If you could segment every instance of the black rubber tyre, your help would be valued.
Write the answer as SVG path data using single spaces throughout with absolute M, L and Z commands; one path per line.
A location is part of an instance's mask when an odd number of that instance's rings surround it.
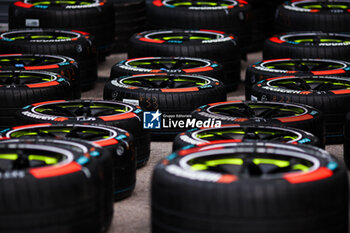
M 286 1 L 284 0 L 272 0 L 268 1 L 258 0 L 247 0 L 248 3 L 252 5 L 257 4 L 263 4 L 269 7 L 273 7 L 275 8 L 284 2 Z
M 110 225 L 113 214 L 112 175 L 112 158 L 109 153 L 101 148 L 82 141 L 71 141 L 36 138 L 38 139 L 13 139 L 0 141 L 1 167 L 1 177 L 7 177 L 1 180 L 2 191 L 1 200 L 3 207 L 1 211 L 1 227 L 4 232 L 19 233 L 23 232 L 34 233 L 77 233 L 89 232 L 96 233 L 101 233 L 106 231 Z M 12 158 L 7 156 L 12 153 Z
M 16 112 L 23 107 L 29 104 L 39 102 L 41 101 L 61 99 L 69 100 L 73 99 L 73 89 L 69 82 L 66 78 L 54 73 L 39 71 L 0 71 L 0 99 L 2 100 L 0 103 L 0 128 L 13 126 L 18 124 L 15 118 L 16 116 Z
M 240 49 L 235 38 L 232 35 L 221 32 L 206 30 L 156 30 L 154 31 L 148 31 L 137 34 L 130 38 L 128 50 L 128 58 L 134 58 L 147 57 L 151 56 L 162 57 L 178 56 L 204 58 L 217 61 L 223 65 L 224 71 L 224 77 L 223 81 L 229 90 L 235 89 L 240 82 Z M 190 39 L 190 37 L 195 38 L 197 39 Z M 175 37 L 177 39 L 171 39 Z
M 34 138 L 41 137 L 67 140 L 76 139 L 87 141 L 100 146 L 109 151 L 113 158 L 114 196 L 114 200 L 121 200 L 131 195 L 134 189 L 136 180 L 136 163 L 134 142 L 132 137 L 128 132 L 118 128 L 104 125 L 92 125 L 70 124 L 36 124 L 32 125 L 18 126 L 1 131 L 0 136 L 6 138 Z
M 284 0 L 271 0 L 267 1 L 255 0 L 246 0 L 251 5 L 252 11 L 252 42 L 248 49 L 248 53 L 249 52 L 259 51 L 263 49 L 264 42 L 267 38 L 271 37 L 274 33 L 274 18 L 277 6 L 286 1 Z
M 230 125 L 223 125 L 218 128 L 195 128 L 177 135 L 173 143 L 173 151 L 189 146 L 193 145 L 197 146 L 209 143 L 246 142 L 264 141 L 267 142 L 280 142 L 299 145 L 304 144 L 320 147 L 319 139 L 311 133 L 298 129 L 286 127 L 270 126 L 266 126 L 255 124 L 247 125 L 234 124 Z
M 224 76 L 223 71 L 222 65 L 210 60 L 206 59 L 197 58 L 179 57 L 150 57 L 146 58 L 139 58 L 124 60 L 114 65 L 111 70 L 110 80 L 126 75 L 145 74 L 170 73 L 168 74 L 196 74 L 211 77 L 222 81 Z
M 44 28 L 48 29 L 52 28 L 66 30 L 78 30 L 90 33 L 93 37 L 93 41 L 96 45 L 99 52 L 99 56 L 108 56 L 113 47 L 114 37 L 114 26 L 113 22 L 114 16 L 112 4 L 108 1 L 104 0 L 90 0 L 84 1 L 84 4 L 77 4 L 77 1 L 67 1 L 63 3 L 55 3 L 58 1 L 48 0 L 50 1 L 32 0 L 21 0 L 10 5 L 9 10 L 9 29 L 38 28 Z
M 1 1 L 0 2 L 0 24 L 1 22 L 3 24 L 8 23 L 8 8 L 10 4 L 11 3 L 15 1 L 16 0 L 3 0 Z
M 300 1 L 288 1 L 280 5 L 277 9 L 275 20 L 275 31 L 279 33 L 297 31 L 311 31 L 334 32 L 350 32 L 350 27 L 348 23 L 350 19 L 350 0 L 336 0 L 332 1 L 324 0 L 302 0 Z
M 113 52 L 119 53 L 120 52 L 127 52 L 127 44 L 130 37 L 135 33 L 140 32 L 146 30 L 146 8 L 144 0 L 110 0 L 113 4 L 114 10 L 114 22 L 115 46 Z
M 350 61 L 350 34 L 342 33 L 332 33 L 310 32 L 293 32 L 277 35 L 266 40 L 264 44 L 263 57 L 264 60 L 270 59 L 289 58 L 323 58 L 334 59 L 346 61 Z
M 260 81 L 259 83 L 252 86 L 252 97 L 255 99 L 291 103 L 299 103 L 312 106 L 321 111 L 324 115 L 324 120 L 326 132 L 326 144 L 334 144 L 343 143 L 343 129 L 345 122 L 345 116 L 347 112 L 350 112 L 350 79 L 347 77 L 317 76 L 289 76 L 285 77 L 272 78 Z
M 323 59 L 297 59 L 285 58 L 283 59 L 265 60 L 254 64 L 249 66 L 246 71 L 245 86 L 245 93 L 246 99 L 250 99 L 251 93 L 251 86 L 259 81 L 270 78 L 275 77 L 287 76 L 294 75 L 292 76 L 307 75 L 317 75 L 322 76 L 327 75 L 346 76 L 344 77 L 350 76 L 350 63 L 342 61 L 337 60 Z
M 265 1 L 264 2 L 260 1 L 256 1 L 246 0 L 251 6 L 251 12 L 252 30 L 251 35 L 252 33 L 252 40 L 247 52 L 252 52 L 262 50 L 265 39 L 273 35 L 274 31 L 273 24 L 276 7 L 269 2 Z
M 81 84 L 81 89 L 86 90 L 91 89 L 94 85 L 94 83 L 97 79 L 97 55 L 96 50 L 89 39 L 89 35 L 84 35 L 77 32 L 71 31 L 48 30 L 37 29 L 33 30 L 14 30 L 6 32 L 0 34 L 0 50 L 2 54 L 24 53 L 27 54 L 39 54 L 62 55 L 72 58 L 77 61 L 80 70 Z
M 73 89 L 73 94 L 75 99 L 80 99 L 81 95 L 80 88 L 80 75 L 77 62 L 73 59 L 68 57 L 56 55 L 44 55 L 14 54 L 0 55 L 0 71 L 13 70 L 17 70 L 24 71 L 22 70 L 35 71 L 44 71 L 56 73 L 68 78 L 70 82 Z
M 186 121 L 187 117 L 195 108 L 208 103 L 226 100 L 226 94 L 224 85 L 217 80 L 209 77 L 196 75 L 183 75 L 165 74 L 149 74 L 128 76 L 124 76 L 118 79 L 111 80 L 106 83 L 104 90 L 104 100 L 120 101 L 134 103 L 146 111 L 158 111 L 163 114 L 176 116 L 183 115 L 179 117 L 174 117 L 178 120 L 182 120 Z M 152 138 L 156 140 L 171 140 L 175 137 L 177 133 L 181 132 L 187 129 L 186 127 L 176 128 L 165 128 L 163 124 L 159 129 L 151 130 Z
M 312 133 L 320 140 L 321 147 L 324 147 L 325 137 L 325 129 L 323 121 L 323 114 L 318 110 L 310 106 L 300 104 L 254 101 L 230 101 L 226 102 L 216 103 L 202 106 L 193 112 L 192 113 L 193 117 L 200 120 L 206 120 L 211 119 L 217 121 L 221 121 L 222 124 L 233 124 L 238 123 L 244 125 L 250 125 L 255 124 L 264 125 L 281 126 L 281 125 L 289 127 L 296 128 Z
M 349 112 L 346 116 L 345 124 L 344 129 L 344 140 L 343 151 L 344 161 L 348 170 L 350 170 L 350 114 Z
M 245 53 L 252 40 L 251 29 L 251 21 L 252 17 L 251 12 L 251 6 L 246 1 L 228 0 L 224 0 L 219 2 L 215 1 L 206 0 L 199 2 L 184 0 L 155 0 L 146 4 L 147 8 L 147 19 L 152 28 L 157 29 L 161 28 L 196 29 L 202 28 L 206 29 L 217 30 L 233 34 L 238 37 L 239 44 Z
M 248 233 L 328 233 L 333 232 L 348 233 L 348 182 L 347 173 L 343 166 L 332 156 L 328 152 L 315 147 L 303 145 L 293 145 L 281 143 L 260 143 L 226 143 L 195 147 L 185 150 L 180 150 L 170 155 L 156 166 L 152 180 L 152 233 Z
M 83 100 L 65 101 L 62 100 L 58 101 L 52 101 L 33 104 L 27 106 L 19 111 L 17 115 L 19 120 L 23 124 L 47 123 L 84 124 L 99 124 L 112 126 L 124 129 L 131 133 L 134 138 L 135 146 L 137 167 L 143 167 L 147 162 L 150 155 L 150 134 L 144 130 L 142 125 L 143 113 L 140 107 L 120 102 L 115 102 L 95 100 Z

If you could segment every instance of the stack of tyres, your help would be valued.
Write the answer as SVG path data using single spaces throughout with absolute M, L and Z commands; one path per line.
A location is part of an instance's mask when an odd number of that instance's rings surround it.
M 301 129 L 315 135 L 320 141 L 322 147 L 324 146 L 325 138 L 325 130 L 323 120 L 323 114 L 318 110 L 309 106 L 301 104 L 285 103 L 261 101 L 226 101 L 228 102 L 223 102 L 208 104 L 200 107 L 191 113 L 193 117 L 199 120 L 205 120 L 210 119 L 217 120 L 221 120 L 222 124 L 236 124 L 249 125 L 256 124 L 263 125 L 284 126 Z
M 100 147 L 80 140 L 64 140 L 37 138 L 33 139 L 12 139 L 0 141 L 0 155 L 1 177 L 8 177 L 1 180 L 2 193 L 0 201 L 2 206 L 1 211 L 1 227 L 4 232 L 11 232 L 18 233 L 26 231 L 32 233 L 42 232 L 53 233 L 61 232 L 66 233 L 81 233 L 85 232 L 98 233 L 105 232 L 110 225 L 113 215 L 112 172 L 112 158 L 108 151 L 104 150 Z
M 1 33 L 0 36 L 0 51 L 4 54 L 22 53 L 29 54 L 63 55 L 72 58 L 78 62 L 81 80 L 80 81 L 82 91 L 87 90 L 92 88 L 97 78 L 97 52 L 95 47 L 89 39 L 90 35 L 85 35 L 75 31 L 66 31 L 46 29 L 34 29 L 28 30 L 13 30 Z
M 107 82 L 104 89 L 104 99 L 116 101 L 133 101 L 143 109 L 147 111 L 154 111 L 170 115 L 184 115 L 184 117 L 180 116 L 178 120 L 186 121 L 186 117 L 197 107 L 215 101 L 225 101 L 226 97 L 225 86 L 219 81 L 209 77 L 198 75 L 193 75 L 160 73 L 158 74 L 143 74 L 124 76 Z M 184 130 L 182 126 L 180 129 L 158 127 L 161 129 L 151 131 L 153 136 L 163 140 L 172 139 L 178 133 Z
M 332 156 L 328 152 L 312 146 L 265 142 L 228 143 L 210 144 L 196 147 L 192 146 L 175 151 L 160 162 L 155 168 L 152 179 L 151 209 L 152 233 L 181 233 L 185 232 L 198 233 L 210 233 L 214 232 L 229 233 L 264 233 L 268 232 L 281 233 L 307 232 L 312 233 L 348 232 L 348 182 L 347 173 L 343 166 Z
M 276 77 L 263 80 L 252 86 L 252 92 L 251 97 L 255 99 L 291 103 L 300 103 L 312 106 L 324 113 L 326 133 L 326 144 L 335 144 L 343 142 L 343 127 L 345 123 L 345 116 L 347 112 L 350 112 L 350 79 L 347 77 L 325 76 L 285 76 L 283 77 Z
M 81 140 L 93 143 L 94 144 L 100 146 L 109 151 L 113 159 L 113 172 L 114 200 L 120 200 L 129 196 L 130 196 L 135 186 L 136 178 L 136 163 L 135 150 L 133 138 L 129 133 L 119 128 L 102 125 L 60 124 L 53 124 L 48 123 L 42 124 L 23 125 L 5 129 L 1 133 L 1 138 L 46 138 L 70 140 Z
M 92 40 L 97 46 L 99 53 L 99 58 L 102 59 L 110 53 L 113 47 L 114 40 L 113 7 L 109 1 L 103 0 L 73 1 L 51 1 L 29 0 L 21 0 L 10 5 L 9 12 L 9 29 L 16 29 L 30 28 L 34 29 L 38 28 L 47 29 L 76 30 L 89 33 L 93 36 Z
M 288 76 L 303 76 L 307 75 L 312 76 L 321 76 L 330 75 L 335 76 L 350 77 L 350 63 L 344 61 L 329 59 L 320 59 L 298 58 L 294 59 L 290 58 L 282 58 L 280 59 L 265 60 L 256 63 L 249 66 L 246 71 L 245 84 L 245 95 L 247 100 L 251 99 L 251 89 L 253 85 L 260 81 L 271 78 L 275 77 Z
M 137 106 L 119 102 L 115 102 L 95 100 L 75 100 L 71 101 L 57 100 L 28 105 L 17 112 L 18 119 L 24 124 L 52 123 L 79 124 L 99 124 L 113 126 L 126 130 L 133 136 L 135 144 L 137 167 L 143 167 L 147 162 L 150 155 L 150 134 L 144 131 L 142 127 L 143 111 Z
M 68 79 L 57 74 L 41 71 L 4 71 L 0 70 L 0 99 L 2 100 L 0 103 L 0 127 L 6 127 L 13 126 L 20 123 L 16 118 L 16 112 L 27 105 L 32 104 L 37 102 L 61 99 L 69 100 L 74 99 L 73 88 Z
M 0 24 L 4 24 L 8 23 L 8 8 L 11 3 L 15 1 L 16 0 L 3 0 L 1 1 L 0 2 Z
M 239 38 L 238 40 L 243 52 L 246 52 L 252 40 L 251 29 L 251 6 L 246 1 L 238 0 L 232 0 L 214 1 L 206 0 L 198 2 L 197 1 L 179 0 L 155 0 L 147 3 L 147 15 L 150 26 L 154 29 L 165 28 L 190 29 L 206 29 L 222 31 L 228 33 L 232 33 Z
M 63 56 L 57 55 L 43 55 L 31 54 L 33 55 L 25 54 L 6 54 L 4 55 L 0 55 L 0 70 L 3 71 L 9 70 L 28 71 L 44 71 L 56 73 L 68 78 L 70 82 L 73 89 L 73 95 L 75 99 L 80 99 L 81 95 L 80 86 L 80 74 L 77 62 L 74 59 Z
M 224 74 L 223 82 L 228 90 L 235 90 L 240 82 L 240 58 L 241 60 L 240 48 L 234 35 L 216 31 L 202 29 L 198 30 L 189 30 L 174 29 L 170 30 L 161 30 L 147 31 L 136 34 L 130 38 L 128 49 L 128 58 L 137 58 L 154 56 L 157 57 L 168 57 L 173 56 L 203 58 L 219 62 L 223 66 Z
M 125 52 L 127 49 L 127 43 L 130 37 L 135 33 L 143 31 L 146 29 L 146 11 L 145 0 L 110 0 L 113 4 L 114 10 L 114 26 L 115 46 L 113 51 L 117 53 L 121 52 Z

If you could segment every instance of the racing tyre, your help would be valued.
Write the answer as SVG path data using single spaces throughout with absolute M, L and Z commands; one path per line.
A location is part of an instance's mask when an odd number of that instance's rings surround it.
M 337 0 L 333 1 L 321 0 L 302 0 L 300 1 L 288 1 L 280 5 L 277 9 L 275 21 L 275 29 L 277 33 L 297 31 L 311 31 L 334 32 L 349 32 L 350 28 L 348 23 L 350 19 L 350 0 Z
M 217 61 L 218 62 L 223 65 L 224 73 L 224 77 L 223 81 L 228 90 L 234 90 L 240 82 L 240 49 L 234 36 L 232 35 L 217 31 L 205 30 L 156 30 L 154 31 L 148 31 L 137 34 L 130 38 L 128 50 L 128 58 L 150 57 L 148 56 L 164 57 L 177 56 L 203 58 Z
M 93 37 L 93 41 L 96 45 L 99 52 L 99 56 L 103 57 L 109 54 L 113 47 L 114 39 L 114 26 L 113 21 L 114 17 L 112 4 L 108 1 L 104 0 L 72 1 L 49 1 L 27 0 L 21 0 L 10 5 L 9 10 L 9 29 L 38 28 L 48 29 L 52 28 L 66 30 L 77 30 L 90 33 Z
M 0 155 L 1 177 L 7 177 L 1 180 L 1 186 L 6 187 L 2 189 L 0 201 L 3 207 L 1 211 L 1 227 L 4 232 L 18 233 L 22 232 L 37 233 L 41 232 L 54 233 L 60 232 L 65 233 L 80 233 L 87 232 L 98 233 L 105 232 L 110 225 L 113 214 L 112 181 L 112 159 L 109 153 L 101 148 L 81 141 L 70 141 L 36 138 L 38 139 L 13 139 L 0 141 Z
M 19 123 L 16 119 L 16 112 L 26 105 L 46 100 L 54 100 L 59 98 L 69 100 L 73 99 L 73 89 L 69 82 L 66 78 L 54 73 L 39 71 L 0 71 L 0 99 L 2 100 L 0 103 L 0 128 L 13 126 Z
M 293 75 L 294 76 L 317 75 L 321 76 L 328 75 L 332 75 L 350 77 L 350 63 L 342 61 L 337 60 L 325 59 L 297 59 L 286 58 L 282 59 L 265 60 L 251 65 L 247 68 L 245 82 L 245 91 L 246 99 L 250 99 L 251 93 L 251 86 L 259 81 L 270 78 L 274 77 L 289 76 Z
M 200 2 L 184 0 L 154 0 L 146 4 L 147 8 L 147 19 L 152 28 L 157 29 L 161 28 L 196 29 L 201 28 L 222 31 L 228 33 L 232 33 L 238 37 L 238 40 L 242 50 L 246 52 L 246 48 L 250 44 L 252 39 L 251 30 L 251 6 L 245 1 L 231 0 L 215 1 L 205 0 Z
M 6 129 L 1 132 L 0 136 L 4 138 L 34 138 L 41 137 L 67 140 L 76 139 L 90 142 L 100 146 L 109 151 L 113 157 L 114 197 L 115 200 L 120 200 L 131 195 L 135 186 L 136 178 L 136 163 L 134 143 L 131 135 L 127 132 L 121 129 L 104 125 L 92 125 L 70 124 L 58 124 L 42 123 L 44 124 L 39 124 L 20 126 Z
M 122 76 L 140 74 L 155 74 L 159 73 L 180 74 L 196 74 L 211 77 L 222 81 L 224 76 L 223 71 L 222 65 L 210 60 L 198 58 L 178 57 L 149 57 L 147 58 L 139 58 L 124 60 L 114 65 L 111 70 L 111 74 L 110 79 L 112 80 L 118 78 Z
M 80 33 L 72 31 L 47 30 L 39 29 L 35 29 L 31 30 L 14 30 L 6 32 L 0 34 L 0 49 L 1 53 L 6 54 L 20 53 L 31 54 L 63 55 L 72 58 L 78 62 L 81 80 L 81 89 L 85 91 L 92 88 L 97 78 L 97 55 L 96 50 L 89 39 L 89 35 L 84 35 Z
M 291 103 L 300 103 L 312 106 L 321 111 L 324 115 L 324 119 L 327 144 L 334 144 L 343 143 L 343 128 L 345 124 L 345 117 L 347 112 L 350 112 L 350 79 L 346 77 L 316 76 L 288 76 L 286 77 L 280 77 L 263 80 L 252 86 L 252 98 L 262 100 Z
M 176 116 L 180 115 L 179 117 L 175 117 L 178 121 L 182 120 L 186 122 L 188 117 L 187 117 L 195 108 L 205 104 L 217 101 L 226 101 L 226 92 L 223 84 L 217 80 L 205 76 L 191 75 L 183 75 L 167 74 L 150 74 L 126 76 L 107 82 L 104 89 L 104 99 L 109 100 L 128 102 L 134 102 L 144 110 L 151 111 L 159 111 L 163 114 Z M 170 127 L 172 128 L 159 127 L 163 128 L 150 131 L 156 140 L 158 135 L 159 139 L 172 140 L 177 133 L 185 130 L 186 126 L 178 128 Z
M 350 34 L 342 33 L 333 33 L 311 32 L 292 32 L 274 36 L 266 40 L 264 44 L 263 57 L 264 60 L 272 59 L 287 58 L 312 58 L 333 59 L 346 61 L 350 61 Z
M 208 120 L 219 121 L 223 124 L 233 124 L 250 125 L 255 124 L 264 125 L 281 126 L 281 125 L 289 127 L 296 128 L 312 133 L 320 140 L 321 147 L 324 147 L 325 137 L 325 129 L 323 121 L 323 114 L 318 110 L 310 106 L 300 104 L 284 103 L 261 101 L 226 101 L 228 102 L 215 103 L 202 106 L 192 112 L 192 116 L 197 119 L 205 121 Z
M 323 233 L 337 232 L 344 233 L 348 232 L 348 182 L 347 173 L 343 166 L 332 156 L 328 152 L 312 146 L 277 143 L 226 143 L 209 145 L 180 150 L 170 155 L 158 164 L 154 171 L 152 179 L 151 207 L 152 233 L 232 233 L 292 233 L 296 232 Z
M 93 100 L 80 100 L 68 101 L 58 100 L 32 104 L 25 107 L 20 110 L 17 115 L 22 124 L 48 123 L 57 124 L 55 123 L 76 124 L 99 124 L 117 127 L 128 131 L 134 137 L 137 167 L 140 167 L 146 164 L 150 155 L 150 134 L 144 131 L 142 123 L 143 113 L 140 107 L 120 102 L 116 102 Z
M 311 133 L 298 129 L 286 127 L 268 126 L 264 126 L 257 124 L 247 125 L 234 124 L 230 125 L 223 125 L 217 128 L 195 128 L 177 135 L 173 144 L 173 152 L 181 148 L 193 145 L 202 145 L 210 143 L 237 142 L 259 142 L 263 141 L 268 142 L 280 142 L 299 145 L 300 144 L 306 144 L 319 147 L 320 145 L 319 139 Z
M 81 95 L 80 88 L 80 76 L 77 62 L 73 59 L 63 56 L 46 55 L 42 55 L 16 54 L 0 55 L 0 70 L 4 71 L 9 70 L 17 70 L 24 71 L 22 70 L 34 71 L 44 71 L 56 73 L 68 78 L 70 82 L 73 89 L 73 94 L 75 99 L 80 99 Z

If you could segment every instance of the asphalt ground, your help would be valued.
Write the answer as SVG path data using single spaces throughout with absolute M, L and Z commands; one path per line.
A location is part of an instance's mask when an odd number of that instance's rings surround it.
M 114 208 L 114 216 L 113 221 L 108 233 L 150 233 L 150 192 L 152 172 L 157 163 L 171 153 L 172 143 L 170 142 L 152 142 L 150 159 L 146 166 L 137 170 L 137 180 L 135 189 L 131 197 L 115 203 Z M 109 77 L 111 67 L 116 63 L 127 58 L 127 54 L 115 54 L 108 57 L 105 62 L 99 64 L 99 79 L 94 89 L 82 94 L 82 98 L 87 99 L 103 99 L 103 89 L 105 80 Z M 241 79 L 244 79 L 247 66 L 261 60 L 263 56 L 261 52 L 248 54 L 248 61 L 242 61 L 241 72 Z M 343 163 L 343 149 L 342 145 L 326 146 L 326 150 L 335 156 Z M 244 100 L 244 88 L 242 83 L 237 90 L 228 94 L 228 100 Z

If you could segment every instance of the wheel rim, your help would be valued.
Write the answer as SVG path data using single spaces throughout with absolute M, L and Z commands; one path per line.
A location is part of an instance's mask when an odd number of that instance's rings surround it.
M 90 5 L 94 4 L 99 3 L 99 0 L 25 0 L 24 2 L 29 4 L 33 4 L 34 6 L 43 5 L 52 5 L 56 6 L 69 5 Z
M 31 84 L 38 83 L 49 82 L 54 80 L 57 78 L 54 76 L 48 75 L 40 73 L 28 72 L 6 72 L 6 71 L 0 73 L 0 85 L 10 86 L 21 85 Z
M 240 140 L 243 142 L 261 140 L 272 142 L 276 142 L 291 143 L 302 139 L 301 134 L 295 131 L 280 128 L 266 127 L 254 127 L 248 126 L 246 127 L 228 127 L 208 129 L 200 130 L 197 132 L 193 133 L 193 137 L 200 140 L 204 142 L 208 141 L 227 140 Z
M 121 83 L 131 86 L 139 87 L 154 88 L 178 88 L 195 87 L 207 85 L 211 82 L 210 81 L 206 79 L 198 77 L 184 76 L 186 75 L 180 76 L 181 75 L 177 76 L 176 75 L 172 76 L 154 75 L 148 75 L 150 76 L 145 76 L 129 77 L 121 79 Z
M 336 61 L 324 60 L 315 60 L 311 59 L 305 60 L 291 59 L 293 60 L 268 61 L 262 63 L 261 66 L 268 69 L 278 70 L 297 71 L 307 72 L 316 71 L 334 70 L 339 69 L 343 69 L 347 67 L 344 63 Z
M 313 161 L 304 158 L 272 154 L 266 153 L 262 154 L 258 153 L 244 153 L 222 154 L 219 152 L 214 155 L 210 155 L 191 158 L 186 161 L 189 168 L 193 171 L 205 171 L 223 174 L 233 175 L 245 178 L 253 178 L 260 177 L 260 178 L 298 172 L 308 172 L 311 170 L 315 169 Z
M 292 7 L 293 6 L 305 9 L 323 11 L 329 11 L 335 9 L 347 10 L 350 6 L 350 2 L 344 1 L 334 2 L 330 2 L 312 1 L 300 1 L 302 2 L 298 2 L 292 3 Z
M 301 77 L 297 77 L 295 78 L 291 78 L 272 80 L 268 82 L 268 85 L 271 86 L 279 88 L 297 90 L 307 91 L 312 92 L 319 92 L 321 91 L 326 92 L 330 91 L 339 90 L 350 89 L 350 83 L 348 80 L 338 79 L 335 80 L 330 78 L 323 78 Z
M 306 110 L 304 108 L 292 105 L 273 104 L 263 103 L 239 103 L 235 104 L 226 104 L 215 106 L 209 107 L 208 111 L 215 114 L 220 115 L 232 117 L 241 117 L 251 119 L 268 119 L 284 117 L 289 117 L 298 116 L 306 113 Z
M 70 40 L 74 38 L 78 38 L 79 34 L 78 33 L 70 32 L 62 32 L 50 31 L 52 32 L 46 31 L 39 31 L 27 30 L 29 31 L 9 32 L 3 33 L 1 36 L 7 39 L 12 41 L 15 40 L 23 40 L 27 41 L 36 40 Z
M 165 31 L 163 32 L 159 32 L 149 33 L 146 37 L 146 38 L 156 40 L 160 40 L 174 42 L 178 42 L 191 41 L 195 40 L 197 41 L 212 40 L 219 39 L 223 38 L 223 35 L 221 34 L 211 32 L 197 31 L 187 31 L 179 32 Z
M 128 61 L 124 64 L 135 68 L 151 69 L 170 70 L 175 70 L 190 69 L 209 66 L 211 64 L 210 63 L 203 60 L 186 58 L 178 59 L 180 58 L 149 58 L 145 59 L 140 59 L 129 61 Z
M 10 132 L 5 135 L 10 138 L 21 138 L 42 137 L 46 137 L 64 139 L 72 138 L 90 141 L 96 141 L 103 140 L 117 136 L 114 132 L 105 128 L 89 126 L 84 126 L 80 125 L 76 126 L 75 125 L 71 126 L 56 126 L 52 126 L 42 127 L 35 127 L 23 128 L 16 130 Z
M 115 104 L 109 103 L 100 103 L 90 101 L 92 102 L 70 103 L 62 103 L 46 104 L 33 108 L 33 111 L 39 113 L 47 115 L 67 117 L 82 117 L 86 118 L 91 117 L 95 118 L 96 117 L 101 117 L 111 115 L 123 114 L 124 113 L 131 112 L 132 109 L 129 106 L 116 103 Z
M 13 69 L 20 68 L 28 66 L 46 66 L 56 64 L 58 64 L 66 61 L 66 59 L 58 57 L 45 55 L 46 56 L 42 56 L 22 55 L 10 55 L 8 56 L 0 56 L 0 67 L 3 69 Z
M 0 170 L 1 172 L 17 170 L 22 169 L 26 169 L 38 167 L 49 166 L 64 162 L 69 158 L 64 154 L 59 152 L 49 151 L 45 151 L 38 149 L 23 148 L 19 149 L 13 149 L 7 148 L 9 149 L 2 149 L 0 155 Z M 32 148 L 36 146 L 31 145 Z
M 164 5 L 179 7 L 189 7 L 193 6 L 198 7 L 220 7 L 234 6 L 238 5 L 236 1 L 232 0 L 220 0 L 216 1 L 208 0 L 197 0 L 193 1 L 183 0 L 165 0 L 164 3 Z
M 315 34 L 303 34 L 299 35 L 286 35 L 281 37 L 281 39 L 286 41 L 289 42 L 298 44 L 300 43 L 304 44 L 305 43 L 316 44 L 328 43 L 335 44 L 339 44 L 350 43 L 350 38 L 346 36 L 342 35 L 335 35 L 319 34 L 321 35 Z

